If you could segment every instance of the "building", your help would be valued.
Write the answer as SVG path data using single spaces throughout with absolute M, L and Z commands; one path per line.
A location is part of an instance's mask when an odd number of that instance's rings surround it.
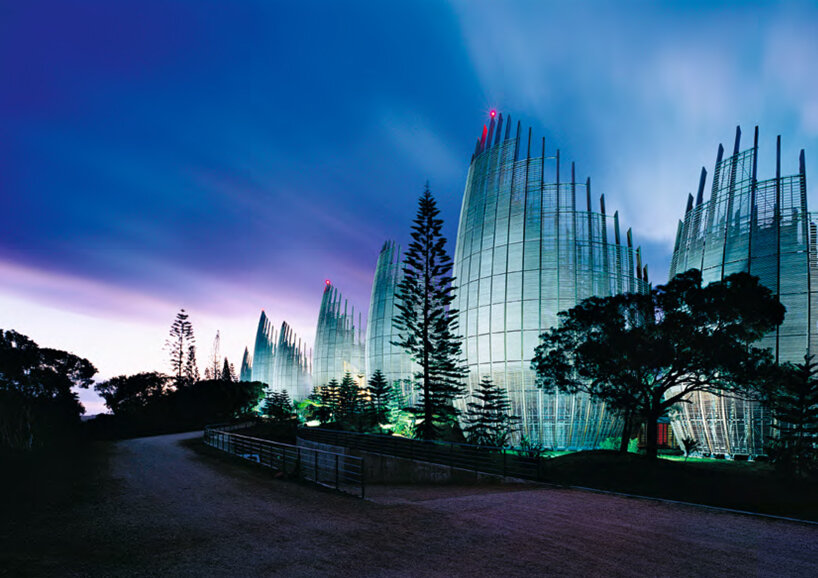
M 393 387 L 399 387 L 406 405 L 413 405 L 416 401 L 416 393 L 413 385 L 415 372 L 419 370 L 404 349 L 391 343 L 400 337 L 393 327 L 393 319 L 398 313 L 395 291 L 402 278 L 401 255 L 400 247 L 392 241 L 386 241 L 380 251 L 374 275 L 367 323 L 366 340 L 366 375 L 369 379 L 376 370 L 380 370 Z
M 311 353 L 295 334 L 292 329 L 285 321 L 281 327 L 275 351 L 272 380 L 270 384 L 271 391 L 287 391 L 293 400 L 301 400 L 307 398 L 312 391 Z
M 642 266 L 639 249 L 634 250 L 630 229 L 622 238 L 618 213 L 607 214 L 603 195 L 599 200 L 599 210 L 593 210 L 590 179 L 577 183 L 573 162 L 567 175 L 561 165 L 559 150 L 547 154 L 545 140 L 533 141 L 531 129 L 523 131 L 519 122 L 513 132 L 511 120 L 492 114 L 488 128 L 484 126 L 471 160 L 461 210 L 454 261 L 460 330 L 464 338 L 465 359 L 469 369 L 468 388 L 471 393 L 483 376 L 490 376 L 507 391 L 515 414 L 521 417 L 521 434 L 550 448 L 595 448 L 608 437 L 619 436 L 618 419 L 603 406 L 582 395 L 545 394 L 535 386 L 535 375 L 530 365 L 541 332 L 557 323 L 557 312 L 570 308 L 586 297 L 648 290 L 647 267 Z
M 816 253 L 816 219 L 807 212 L 805 163 L 804 150 L 800 152 L 799 173 L 789 176 L 781 176 L 781 140 L 779 135 L 776 145 L 776 175 L 768 180 L 757 180 L 758 128 L 756 126 L 752 147 L 741 152 L 741 129 L 737 128 L 732 155 L 724 159 L 724 147 L 719 144 L 709 200 L 703 200 L 707 171 L 702 169 L 696 198 L 688 196 L 684 219 L 679 221 L 669 277 L 693 268 L 701 270 L 704 283 L 720 280 L 733 273 L 744 271 L 754 275 L 778 297 L 787 310 L 784 322 L 777 330 L 764 337 L 760 343 L 769 348 L 780 362 L 801 362 L 806 352 L 818 352 L 818 335 L 814 328 L 816 299 L 812 296 L 818 288 Z M 710 454 L 753 455 L 764 453 L 764 443 L 771 434 L 770 417 L 761 405 L 749 401 L 701 393 L 692 395 L 690 404 L 681 404 L 671 422 L 678 439 L 692 438 L 698 441 L 700 451 Z
M 365 370 L 365 360 L 362 322 L 360 314 L 356 325 L 354 307 L 350 308 L 348 303 L 328 280 L 325 285 L 319 312 L 313 355 L 313 383 L 317 386 L 325 385 L 332 379 L 341 380 L 345 373 L 350 373 L 359 381 Z
M 252 381 L 252 360 L 250 356 L 248 348 L 246 347 L 243 355 L 241 364 L 239 380 L 246 382 Z
M 273 384 L 273 373 L 275 354 L 275 333 L 272 324 L 262 309 L 257 330 L 254 349 L 253 362 L 251 373 L 252 381 L 258 381 L 268 385 Z

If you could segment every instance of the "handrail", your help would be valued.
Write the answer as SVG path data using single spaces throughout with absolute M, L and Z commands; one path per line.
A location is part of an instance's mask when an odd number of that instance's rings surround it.
M 282 472 L 283 474 L 348 493 L 358 494 L 362 499 L 365 495 L 365 474 L 363 458 L 342 453 L 282 443 L 231 432 L 225 430 L 231 425 L 215 424 L 206 427 L 204 431 L 204 441 L 207 445 L 266 467 Z

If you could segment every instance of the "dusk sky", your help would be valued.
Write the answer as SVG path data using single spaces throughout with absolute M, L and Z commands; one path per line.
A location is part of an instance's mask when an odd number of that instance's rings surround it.
M 262 307 L 278 327 L 283 319 L 311 344 L 325 278 L 366 314 L 375 261 L 385 239 L 407 242 L 419 195 L 428 179 L 441 209 L 452 251 L 469 159 L 491 109 L 511 114 L 577 166 L 578 178 L 592 177 L 593 188 L 633 231 L 656 284 L 666 281 L 676 226 L 703 165 L 711 172 L 719 142 L 731 149 L 736 125 L 742 125 L 748 149 L 755 124 L 761 126 L 759 178 L 773 176 L 775 135 L 783 135 L 783 172 L 796 173 L 798 150 L 806 149 L 808 183 L 818 177 L 818 8 L 809 4 L 742 2 L 314 2 L 106 1 L 94 2 L 4 2 L 0 12 L 0 327 L 24 332 L 41 345 L 65 349 L 92 360 L 102 378 L 140 371 L 169 369 L 162 346 L 175 313 L 184 306 L 192 316 L 202 368 L 217 329 L 221 331 L 223 353 L 238 367 L 245 344 L 251 347 Z M 82 394 L 90 414 L 104 409 L 94 395 Z

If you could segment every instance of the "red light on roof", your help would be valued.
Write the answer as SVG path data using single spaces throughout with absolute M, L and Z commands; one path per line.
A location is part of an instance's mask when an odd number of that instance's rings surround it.
M 496 116 L 496 111 L 494 110 L 493 109 L 490 113 L 490 115 L 492 118 Z
M 328 279 L 327 280 L 326 278 L 325 283 L 328 287 L 331 283 L 332 282 Z

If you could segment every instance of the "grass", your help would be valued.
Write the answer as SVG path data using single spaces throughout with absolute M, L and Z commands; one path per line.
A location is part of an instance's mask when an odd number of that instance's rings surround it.
M 753 512 L 818 521 L 818 483 L 809 480 L 789 478 L 779 473 L 769 463 L 737 462 L 718 460 L 691 460 L 687 462 L 664 459 L 650 460 L 637 454 L 621 454 L 611 451 L 598 450 L 589 452 L 578 452 L 552 458 L 545 463 L 544 472 L 547 479 L 555 483 L 669 499 Z

